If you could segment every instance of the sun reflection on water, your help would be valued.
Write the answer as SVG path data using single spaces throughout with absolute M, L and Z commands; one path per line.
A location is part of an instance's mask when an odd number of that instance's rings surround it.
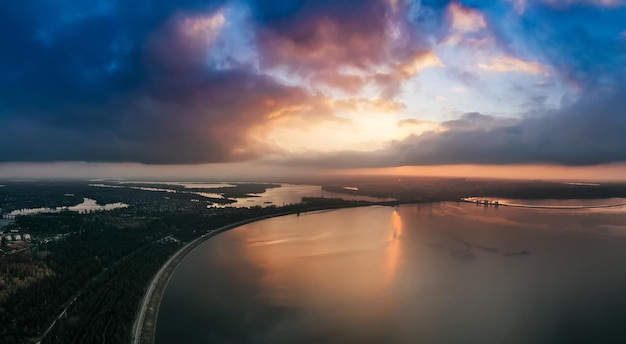
M 390 286 L 396 278 L 401 256 L 401 236 L 402 238 L 404 224 L 401 216 L 396 209 L 391 216 L 391 221 L 390 232 L 388 238 L 388 245 L 387 250 L 385 271 L 386 281 L 385 285 Z

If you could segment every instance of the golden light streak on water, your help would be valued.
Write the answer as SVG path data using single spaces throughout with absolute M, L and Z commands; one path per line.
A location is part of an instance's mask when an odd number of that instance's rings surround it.
M 385 271 L 386 281 L 385 285 L 388 286 L 392 285 L 396 277 L 402 253 L 401 248 L 401 238 L 403 231 L 404 224 L 401 216 L 396 209 L 391 216 L 391 224 L 390 228 L 391 230 L 388 238 L 388 242 Z

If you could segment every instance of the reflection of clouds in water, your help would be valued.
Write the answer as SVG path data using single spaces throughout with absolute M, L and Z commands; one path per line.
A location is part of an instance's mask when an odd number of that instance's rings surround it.
M 626 236 L 626 225 L 618 225 L 602 224 L 604 225 L 599 225 L 593 228 L 593 230 L 602 233 L 615 235 L 622 236 Z
M 595 228 L 615 231 L 626 227 L 626 214 L 614 214 L 610 217 L 582 212 L 541 211 L 526 209 L 488 209 L 470 204 L 457 206 L 463 211 L 454 212 L 455 202 L 428 206 L 374 207 L 340 210 L 282 217 L 247 225 L 216 237 L 198 264 L 184 269 L 189 275 L 188 286 L 202 297 L 183 289 L 176 294 L 198 310 L 191 315 L 184 308 L 177 308 L 158 326 L 170 326 L 173 343 L 182 332 L 188 342 L 205 342 L 202 337 L 190 338 L 184 326 L 195 321 L 201 333 L 219 332 L 221 342 L 346 342 L 417 342 L 574 342 L 554 328 L 572 321 L 589 333 L 604 339 L 623 332 L 621 327 L 607 328 L 605 324 L 622 322 L 626 313 L 623 291 L 626 286 L 626 242 L 603 235 L 593 235 L 570 230 L 570 224 L 580 223 L 590 232 Z M 448 254 L 453 251 L 471 250 L 476 259 L 466 261 Z M 179 305 L 182 300 L 165 296 L 164 303 Z M 191 256 L 181 264 L 194 264 Z M 205 275 L 200 283 L 196 275 Z M 215 268 L 216 261 L 225 265 Z M 503 218 L 499 223 L 491 217 Z

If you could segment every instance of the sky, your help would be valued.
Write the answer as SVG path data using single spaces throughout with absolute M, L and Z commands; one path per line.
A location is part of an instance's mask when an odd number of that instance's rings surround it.
M 626 179 L 626 0 L 504 0 L 500 1 L 370 0 L 176 0 L 28 0 L 0 2 L 0 177 L 102 177 L 181 176 L 212 178 L 330 173 L 392 173 L 422 175 L 514 176 L 524 178 Z

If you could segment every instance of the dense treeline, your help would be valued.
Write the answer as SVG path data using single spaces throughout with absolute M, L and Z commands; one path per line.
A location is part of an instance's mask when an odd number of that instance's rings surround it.
M 42 258 L 47 253 L 44 251 L 36 254 L 30 253 L 10 255 L 2 258 L 1 269 L 0 274 L 0 305 L 4 303 L 10 296 L 18 290 L 25 288 L 39 280 L 53 275 L 53 271 L 46 265 Z
M 45 343 L 94 343 L 98 342 L 119 343 L 130 343 L 131 329 L 140 302 L 147 286 L 153 275 L 173 252 L 180 248 L 180 244 L 169 242 L 157 242 L 141 248 L 123 261 L 110 268 L 98 279 L 89 283 L 84 292 L 68 310 L 66 318 L 62 319 L 46 338 Z
M 57 316 L 67 302 L 80 292 L 90 281 L 119 260 L 155 239 L 164 235 L 167 228 L 160 226 L 151 226 L 149 222 L 141 226 L 123 227 L 111 223 L 105 216 L 100 216 L 100 221 L 92 221 L 89 214 L 80 216 L 60 216 L 54 220 L 54 224 L 63 228 L 77 231 L 62 240 L 41 244 L 28 254 L 43 250 L 48 252 L 43 261 L 53 271 L 52 275 L 14 293 L 0 307 L 0 321 L 3 325 L 0 331 L 0 342 L 6 343 L 17 342 L 25 337 L 37 336 L 44 326 Z

